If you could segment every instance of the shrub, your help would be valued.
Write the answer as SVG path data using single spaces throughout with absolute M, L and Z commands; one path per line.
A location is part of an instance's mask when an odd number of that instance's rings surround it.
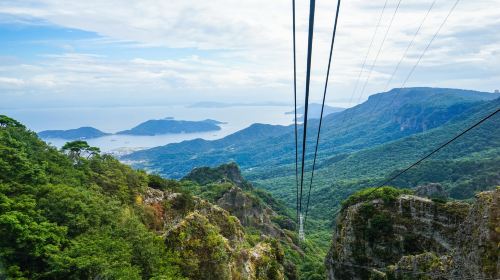
M 399 189 L 392 187 L 387 186 L 380 188 L 367 188 L 357 192 L 352 195 L 342 202 L 342 210 L 350 206 L 358 203 L 364 201 L 372 200 L 377 199 L 383 199 L 384 203 L 388 204 L 396 200 L 400 195 L 405 194 L 411 194 L 413 191 L 406 189 Z

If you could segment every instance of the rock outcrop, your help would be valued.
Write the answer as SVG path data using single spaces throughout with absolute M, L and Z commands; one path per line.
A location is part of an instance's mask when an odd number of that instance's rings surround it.
M 243 189 L 247 189 L 252 187 L 250 183 L 244 179 L 242 175 L 238 165 L 234 162 L 232 163 L 224 164 L 214 168 L 208 167 L 203 167 L 195 168 L 187 175 L 182 180 L 189 180 L 197 183 L 201 185 L 205 185 L 211 183 L 220 183 L 231 182 Z
M 183 260 L 179 265 L 184 275 L 190 279 L 284 279 L 284 254 L 279 243 L 270 239 L 265 239 L 255 243 L 248 241 L 243 227 L 238 219 L 222 208 L 207 201 L 186 193 L 179 193 L 152 189 L 148 189 L 140 201 L 148 214 L 144 219 L 148 225 L 164 238 L 166 247 L 169 252 L 178 256 Z
M 296 250 L 301 251 L 294 241 L 289 233 L 295 229 L 295 224 L 293 220 L 283 215 L 278 214 L 273 208 L 278 203 L 271 197 L 262 198 L 263 193 L 255 189 L 251 183 L 244 179 L 237 164 L 233 163 L 229 163 L 212 168 L 208 167 L 196 168 L 191 171 L 183 180 L 188 180 L 201 185 L 205 189 L 217 188 L 217 185 L 224 184 L 230 186 L 219 193 L 219 195 L 210 202 L 219 206 L 233 215 L 238 218 L 242 225 L 247 228 L 252 228 L 257 230 L 261 233 L 284 241 L 290 244 Z M 263 201 L 267 198 L 267 203 Z
M 416 196 L 425 197 L 433 199 L 440 199 L 445 200 L 449 197 L 442 185 L 438 183 L 431 183 L 429 184 L 417 186 L 414 190 Z
M 498 246 L 500 239 L 500 214 L 499 209 L 500 189 L 479 194 L 473 205 L 461 202 L 441 202 L 407 194 L 401 194 L 396 197 L 388 197 L 385 192 L 394 191 L 383 187 L 377 195 L 357 200 L 352 204 L 344 208 L 338 218 L 332 246 L 325 261 L 329 279 L 498 279 L 500 267 Z

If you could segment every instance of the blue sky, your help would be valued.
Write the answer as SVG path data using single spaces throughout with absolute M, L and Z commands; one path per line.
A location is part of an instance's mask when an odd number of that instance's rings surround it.
M 204 1 L 106 0 L 71 1 L 53 0 L 4 0 L 0 4 L 0 108 L 181 104 L 204 101 L 237 102 L 292 102 L 291 33 L 290 1 L 243 0 L 239 1 L 223 0 Z M 450 87 L 492 91 L 500 86 L 500 0 L 480 0 L 476 1 L 461 1 L 406 86 L 429 86 Z M 385 86 L 394 68 L 432 1 L 403 0 L 372 73 L 362 72 L 361 81 L 367 81 L 366 91 L 353 93 L 359 71 L 384 0 L 371 1 L 354 0 L 343 2 L 330 86 L 327 101 L 333 105 L 348 105 L 346 101 L 360 102 L 371 94 L 390 89 Z M 319 101 L 326 68 L 329 43 L 335 8 L 334 1 L 318 0 L 313 59 L 312 101 Z M 391 84 L 390 88 L 399 86 L 455 1 L 449 0 L 437 0 L 416 41 Z M 307 0 L 298 0 L 298 49 L 299 93 L 303 91 L 303 85 L 307 29 Z M 368 55 L 367 65 L 371 65 L 398 0 L 390 0 L 372 50 Z

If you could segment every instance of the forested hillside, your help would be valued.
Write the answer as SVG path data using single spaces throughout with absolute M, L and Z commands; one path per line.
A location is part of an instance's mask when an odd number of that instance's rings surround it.
M 324 119 L 317 165 L 318 169 L 312 194 L 313 204 L 311 214 L 328 224 L 339 202 L 357 189 L 375 184 L 417 159 L 436 146 L 452 137 L 481 117 L 499 107 L 498 94 L 452 89 L 421 88 L 393 89 L 392 91 L 371 96 L 366 102 L 345 111 L 328 116 Z M 145 168 L 172 177 L 181 177 L 196 166 L 211 166 L 230 161 L 238 162 L 247 177 L 293 207 L 295 201 L 294 184 L 294 158 L 293 127 L 265 126 L 265 130 L 252 127 L 217 141 L 193 140 L 134 153 L 123 158 L 138 167 Z M 395 182 L 399 186 L 410 187 L 429 182 L 443 183 L 454 198 L 471 198 L 475 192 L 489 188 L 499 183 L 499 116 L 495 117 L 459 141 Z M 317 122 L 311 121 L 307 147 L 313 147 Z M 306 170 L 310 169 L 313 148 L 307 150 Z M 236 135 L 253 135 L 250 137 L 236 137 Z
M 143 160 L 142 166 L 179 179 L 165 179 L 158 175 L 135 170 L 82 141 L 69 142 L 59 150 L 46 144 L 20 123 L 6 116 L 0 116 L 0 278 L 15 279 L 324 279 L 326 273 L 323 260 L 327 253 L 336 211 L 344 200 L 357 190 L 378 184 L 490 113 L 500 108 L 500 100 L 483 93 L 448 90 L 410 89 L 402 92 L 393 91 L 372 97 L 364 104 L 328 117 L 311 198 L 310 216 L 306 225 L 307 240 L 299 243 L 295 221 L 295 183 L 291 127 L 257 124 L 217 141 L 195 140 L 139 152 L 126 158 Z M 500 184 L 500 116 L 496 115 L 391 184 L 403 188 L 411 188 L 429 183 L 439 183 L 452 199 L 472 199 L 477 192 L 491 189 Z M 359 196 L 355 194 L 344 203 L 345 207 Z M 242 163 L 243 176 L 237 163 Z
M 311 211 L 311 215 L 328 220 L 336 209 L 339 202 L 358 189 L 374 186 L 381 183 L 395 173 L 411 164 L 477 121 L 486 115 L 500 108 L 500 98 L 489 102 L 476 105 L 454 120 L 440 127 L 371 148 L 352 153 L 345 153 L 332 157 L 321 162 L 315 176 L 315 183 L 311 195 L 314 202 Z M 396 180 L 391 184 L 408 188 L 427 183 L 434 182 L 443 184 L 452 198 L 461 199 L 472 198 L 476 192 L 493 188 L 500 183 L 500 115 L 497 115 L 465 135 L 458 141 L 447 147 L 420 165 Z M 283 176 L 252 174 L 251 178 L 263 186 L 271 186 L 275 189 L 269 189 L 275 196 L 293 202 L 294 195 L 290 187 L 294 180 L 293 176 Z M 257 179 L 261 177 L 267 179 Z
M 97 148 L 88 146 L 84 141 L 69 142 L 59 151 L 39 140 L 35 133 L 28 130 L 20 123 L 5 116 L 0 116 L 0 279 L 286 279 L 321 279 L 325 276 L 321 258 L 326 254 L 326 247 L 318 248 L 307 242 L 299 249 L 294 224 L 286 207 L 264 191 L 256 189 L 242 177 L 237 166 L 233 164 L 225 165 L 217 169 L 198 169 L 181 181 L 167 180 L 155 175 L 133 170 L 110 156 L 100 154 Z
M 319 155 L 321 161 L 340 155 L 368 148 L 438 127 L 460 116 L 466 111 L 480 103 L 500 97 L 498 94 L 450 89 L 418 88 L 397 89 L 384 93 L 373 95 L 364 103 L 336 114 L 328 116 L 324 119 Z M 210 141 L 198 139 L 136 152 L 122 158 L 132 162 L 134 166 L 154 171 L 169 177 L 180 178 L 189 172 L 192 168 L 202 166 L 213 166 L 232 161 L 238 162 L 246 174 L 261 178 L 260 172 L 274 171 L 281 176 L 294 173 L 293 168 L 280 168 L 287 164 L 291 164 L 295 161 L 293 126 L 252 125 L 248 128 L 219 140 Z M 318 123 L 314 119 L 309 126 L 308 146 L 313 147 Z M 307 152 L 309 160 L 314 151 L 311 147 Z

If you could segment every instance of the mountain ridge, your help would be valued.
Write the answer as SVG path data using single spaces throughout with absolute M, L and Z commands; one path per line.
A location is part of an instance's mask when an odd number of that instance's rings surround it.
M 471 107 L 478 102 L 484 102 L 485 96 L 489 98 L 495 95 L 458 90 L 460 94 L 466 94 L 467 98 L 460 97 L 460 100 L 454 99 L 457 106 L 449 105 L 444 107 L 440 104 L 450 104 L 450 96 L 442 96 L 442 92 L 446 93 L 453 92 L 453 90 L 443 89 L 437 89 L 437 93 L 427 93 L 428 88 L 419 88 L 414 91 L 406 89 L 406 94 L 414 95 L 423 91 L 427 97 L 432 97 L 440 102 L 439 106 L 435 107 L 435 122 L 425 123 L 425 118 L 417 116 L 428 114 L 424 112 L 415 113 L 415 120 L 404 123 L 401 119 L 410 120 L 410 116 L 396 118 L 392 108 L 372 114 L 373 100 L 346 110 L 342 112 L 327 116 L 324 120 L 324 126 L 322 130 L 322 141 L 319 148 L 319 154 L 338 154 L 342 152 L 351 152 L 417 133 L 441 125 L 450 119 Z M 199 145 L 202 141 L 198 140 L 194 142 L 185 141 L 177 144 L 172 144 L 138 152 L 125 156 L 124 159 L 141 161 L 136 166 L 150 169 L 172 177 L 181 177 L 194 167 L 220 164 L 231 161 L 236 161 L 245 170 L 262 164 L 273 165 L 294 162 L 293 126 L 283 127 L 276 126 L 276 131 L 269 127 L 250 143 L 241 141 L 235 136 L 246 131 L 251 128 L 245 129 L 221 139 L 212 141 L 203 141 L 202 148 L 197 149 L 197 155 L 175 156 L 171 160 L 186 163 L 181 165 L 184 169 L 177 170 L 176 167 L 163 164 L 167 159 L 162 158 L 163 153 L 171 155 L 177 150 L 184 151 L 186 146 Z M 317 120 L 311 120 L 308 145 L 314 145 L 314 137 L 317 126 Z M 380 93 L 377 98 L 391 98 L 397 91 L 393 90 L 387 93 Z M 413 122 L 426 125 L 409 125 Z M 299 136 L 302 132 L 301 127 L 299 127 Z M 407 97 L 404 93 L 399 96 Z M 400 104 L 395 108 L 401 108 Z M 311 148 L 308 152 L 310 157 Z
M 109 155 L 94 154 L 82 158 L 77 150 L 65 151 L 51 147 L 20 123 L 0 114 L 0 246 L 0 279 L 98 279 L 104 277 L 108 279 L 205 279 L 207 275 L 214 279 L 285 279 L 298 279 L 297 265 L 300 259 L 293 257 L 313 249 L 293 245 L 297 238 L 294 232 L 282 230 L 277 222 L 289 219 L 274 211 L 280 205 L 264 192 L 252 188 L 244 191 L 236 185 L 244 180 L 234 163 L 225 168 L 227 181 L 219 182 L 212 178 L 203 185 L 187 180 L 179 181 L 167 180 L 156 175 L 134 170 Z M 246 205 L 234 204 L 241 199 L 247 201 Z M 229 211 L 246 219 L 243 223 Z M 315 258 L 315 265 L 320 267 L 321 259 Z M 249 219 L 245 213 L 251 213 L 255 218 Z M 197 176 L 206 176 L 198 171 Z M 289 253 L 285 257 L 284 248 Z
M 311 215 L 324 220 L 328 224 L 328 215 L 335 211 L 337 205 L 353 191 L 379 183 L 391 173 L 414 161 L 427 150 L 457 134 L 459 129 L 471 124 L 487 111 L 500 106 L 495 94 L 459 90 L 455 98 L 451 89 L 442 89 L 416 88 L 402 91 L 395 90 L 380 94 L 367 103 L 326 117 L 322 132 L 312 196 L 316 202 L 311 208 Z M 292 207 L 295 202 L 295 194 L 290 186 L 294 186 L 294 159 L 293 126 L 289 126 L 268 137 L 261 135 L 250 143 L 230 141 L 225 138 L 215 141 L 203 141 L 203 147 L 192 153 L 184 153 L 184 147 L 195 146 L 197 142 L 185 142 L 142 151 L 124 158 L 140 160 L 135 166 L 173 177 L 181 177 L 196 166 L 212 166 L 232 161 L 240 165 L 245 176 L 257 185 L 269 191 Z M 455 198 L 470 198 L 475 192 L 489 188 L 500 180 L 495 174 L 498 158 L 498 137 L 490 137 L 497 129 L 494 119 L 467 135 L 460 149 L 449 147 L 448 157 L 439 156 L 419 166 L 428 173 L 424 174 L 417 169 L 396 182 L 401 186 L 412 187 L 424 182 L 441 182 Z M 381 98 L 380 104 L 391 103 L 395 93 L 406 102 L 396 102 L 395 106 L 380 106 L 385 110 L 373 112 L 374 100 Z M 314 146 L 314 130 L 310 129 L 308 147 Z M 307 153 L 306 170 L 310 167 L 312 157 L 310 148 Z M 310 127 L 314 127 L 318 122 L 312 121 Z M 306 172 L 306 183 L 310 173 Z M 482 172 L 474 173 L 475 168 Z M 451 157 L 456 152 L 457 158 Z

